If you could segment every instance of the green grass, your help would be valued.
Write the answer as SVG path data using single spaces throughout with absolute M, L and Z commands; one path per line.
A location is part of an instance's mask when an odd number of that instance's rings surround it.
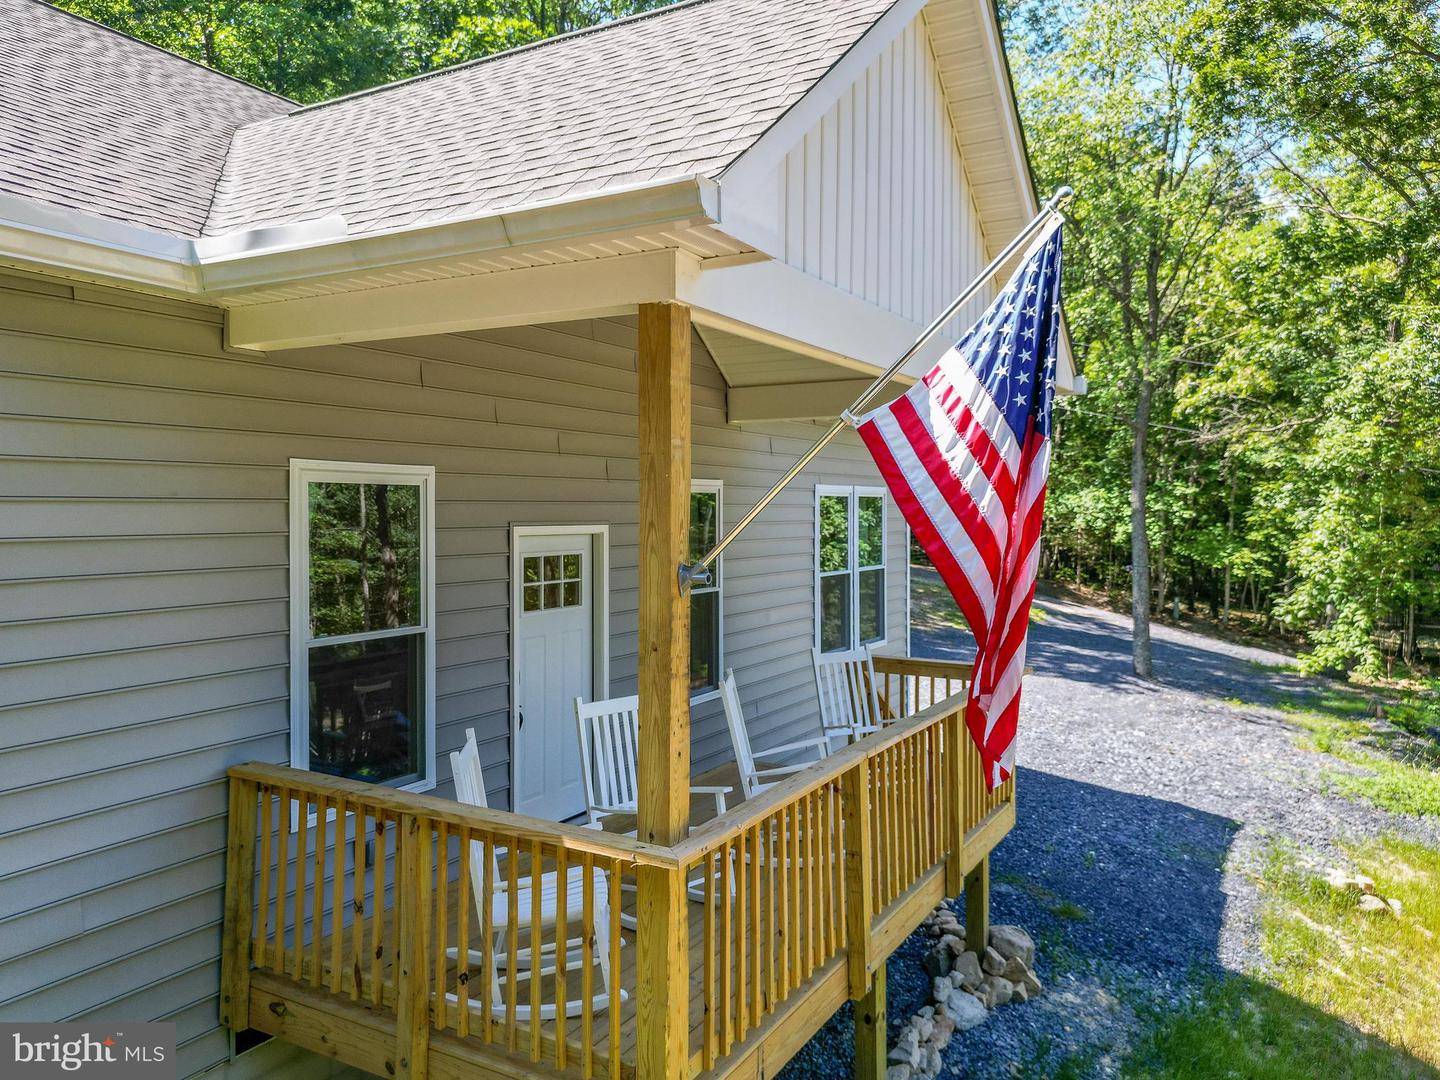
M 1339 749 L 1329 752 L 1363 770 L 1359 775 L 1334 771 L 1327 774 L 1327 779 L 1336 790 L 1353 798 L 1364 799 L 1392 813 L 1440 817 L 1440 774 L 1428 767 L 1373 754 Z
M 1374 718 L 1375 701 L 1348 688 L 1325 688 L 1318 696 L 1300 701 L 1287 698 L 1275 704 L 1305 736 L 1309 747 L 1360 769 L 1360 773 L 1328 769 L 1324 776 L 1332 789 L 1350 798 L 1366 800 L 1389 812 L 1440 817 L 1440 773 L 1434 765 L 1440 761 L 1440 747 L 1432 737 L 1429 725 L 1421 722 L 1429 717 L 1429 706 L 1413 708 L 1410 723 L 1397 723 L 1398 732 Z M 1236 708 L 1252 708 L 1256 705 L 1232 698 L 1226 703 Z M 1397 709 L 1392 706 L 1386 710 L 1394 723 Z
M 1228 976 L 1208 987 L 1200 1004 L 1180 1012 L 1152 1014 L 1121 1074 L 1129 1080 L 1365 1080 L 1440 1080 L 1440 905 L 1440 851 L 1397 839 L 1386 839 L 1350 852 L 1354 867 L 1374 878 L 1381 893 L 1402 900 L 1403 918 L 1359 913 L 1353 898 L 1339 896 L 1278 848 L 1265 866 L 1261 883 L 1266 899 L 1261 946 L 1270 965 L 1262 977 Z

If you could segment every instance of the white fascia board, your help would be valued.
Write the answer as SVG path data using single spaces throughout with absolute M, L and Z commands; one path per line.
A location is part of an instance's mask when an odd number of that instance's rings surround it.
M 712 224 L 719 219 L 719 186 L 704 176 L 687 176 L 575 197 L 521 205 L 476 219 L 453 220 L 350 238 L 339 215 L 296 224 L 195 240 L 134 226 L 80 211 L 13 196 L 0 195 L 0 264 L 181 295 L 222 298 L 229 293 L 327 276 L 528 245 L 674 224 Z
M 199 278 L 191 242 L 185 238 L 19 197 L 0 194 L 0 263 L 27 270 L 60 270 L 73 277 L 104 283 L 121 280 L 150 291 L 187 295 L 197 291 Z
M 404 227 L 352 238 L 316 237 L 259 249 L 249 242 L 264 230 L 201 240 L 201 275 L 207 293 L 217 296 L 347 273 L 362 272 L 506 249 L 661 226 L 713 224 L 719 217 L 719 188 L 704 176 L 687 176 L 608 190 L 602 193 L 522 205 L 482 217 Z

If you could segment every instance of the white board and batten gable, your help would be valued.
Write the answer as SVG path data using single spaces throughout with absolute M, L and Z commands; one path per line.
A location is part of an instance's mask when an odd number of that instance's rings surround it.
M 701 315 L 702 334 L 730 384 L 732 419 L 742 421 L 806 415 L 835 416 L 866 384 L 865 374 L 885 365 L 944 309 L 1038 211 L 997 28 L 984 0 L 901 0 L 778 123 L 719 176 L 722 229 L 773 259 L 705 270 L 700 302 L 717 295 L 737 313 L 804 297 L 786 316 L 740 318 L 753 324 L 783 327 L 787 335 L 860 362 L 847 378 L 833 364 L 811 363 L 781 343 L 733 331 Z M 979 315 L 1004 281 L 999 274 L 910 365 L 906 374 L 918 375 Z M 1074 369 L 1067 348 L 1058 377 L 1062 390 L 1076 389 Z

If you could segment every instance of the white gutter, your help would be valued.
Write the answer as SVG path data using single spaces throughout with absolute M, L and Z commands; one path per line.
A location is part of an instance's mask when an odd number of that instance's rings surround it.
M 474 218 L 456 218 L 351 237 L 339 214 L 295 224 L 194 239 L 185 238 L 23 198 L 0 194 L 0 263 L 27 269 L 60 269 L 89 280 L 122 283 L 164 293 L 217 297 L 232 292 L 345 273 L 380 271 L 395 266 L 650 227 L 673 227 L 676 223 L 713 224 L 719 220 L 719 186 L 711 179 L 698 175 L 654 181 L 590 194 L 517 205 Z

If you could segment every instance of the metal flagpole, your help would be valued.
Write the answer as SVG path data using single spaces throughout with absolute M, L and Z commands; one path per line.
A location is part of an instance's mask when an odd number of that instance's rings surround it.
M 696 563 L 679 566 L 679 584 L 682 595 L 693 585 L 707 585 L 711 582 L 710 568 L 724 551 L 823 450 L 852 420 L 892 377 L 929 342 L 1010 258 L 1022 246 L 1074 197 L 1072 187 L 1063 186 L 1057 189 L 1038 214 L 986 267 L 971 283 L 869 387 L 852 403 L 820 438 L 754 506 Z

